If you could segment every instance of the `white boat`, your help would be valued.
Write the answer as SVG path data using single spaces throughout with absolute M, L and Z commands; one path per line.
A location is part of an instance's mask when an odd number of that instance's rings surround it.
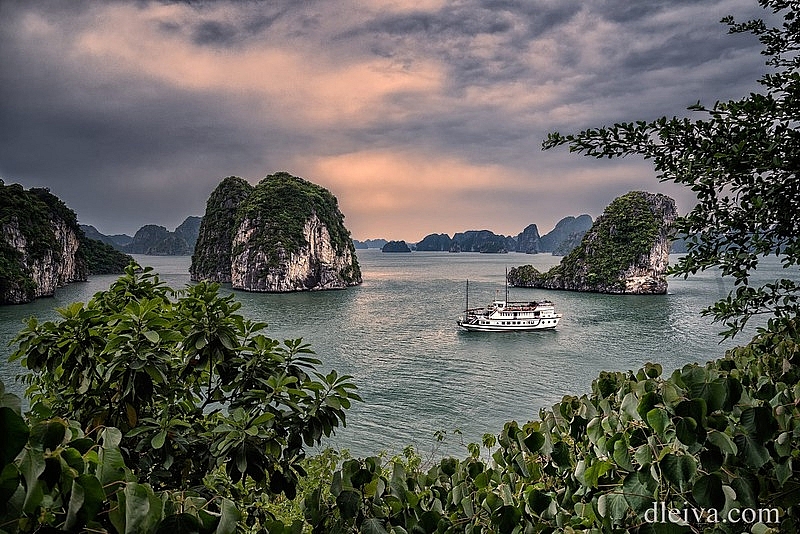
M 468 331 L 520 331 L 554 329 L 558 324 L 562 315 L 555 312 L 554 304 L 548 300 L 524 302 L 514 301 L 509 301 L 507 286 L 505 300 L 496 299 L 486 307 L 469 308 L 469 286 L 467 281 L 467 304 L 463 315 L 457 321 L 458 326 Z
M 548 329 L 554 329 L 563 315 L 555 313 L 554 303 L 546 300 L 537 302 L 518 302 L 499 300 L 495 300 L 489 306 L 478 308 L 467 309 L 462 317 L 457 320 L 457 324 L 462 328 L 469 331 L 518 331 Z

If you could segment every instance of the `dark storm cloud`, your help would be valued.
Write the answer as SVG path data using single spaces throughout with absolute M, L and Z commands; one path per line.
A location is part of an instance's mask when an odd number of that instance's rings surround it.
M 237 173 L 253 181 L 272 171 L 287 170 L 336 185 L 354 197 L 339 199 L 342 206 L 367 206 L 383 193 L 390 199 L 382 210 L 399 209 L 386 220 L 403 220 L 408 205 L 445 195 L 458 200 L 464 218 L 482 210 L 480 196 L 504 203 L 508 227 L 548 223 L 530 219 L 531 210 L 552 221 L 568 214 L 599 213 L 612 196 L 629 188 L 647 188 L 652 175 L 646 164 L 617 163 L 605 166 L 559 152 L 541 153 L 540 143 L 550 130 L 570 131 L 617 121 L 680 114 L 693 102 L 732 98 L 752 91 L 765 67 L 753 37 L 728 35 L 718 19 L 732 12 L 740 19 L 764 15 L 752 0 L 633 2 L 628 1 L 468 0 L 457 2 L 310 1 L 252 2 L 14 2 L 0 2 L 0 168 L 4 180 L 49 187 L 88 221 L 108 233 L 131 232 L 146 222 L 175 227 L 185 216 L 202 213 L 207 195 L 221 177 Z M 452 180 L 423 196 L 411 187 L 403 172 L 429 172 L 430 180 Z M 357 197 L 371 178 L 395 189 L 375 190 L 375 198 Z M 373 227 L 365 212 L 355 211 L 347 217 L 359 230 Z M 407 238 L 398 227 L 381 231 L 384 237 Z M 569 194 L 552 189 L 553 182 L 570 183 Z M 451 228 L 429 227 L 431 232 L 464 230 L 455 222 Z M 495 173 L 494 181 L 481 179 L 485 172 Z M 422 218 L 429 204 L 414 212 Z

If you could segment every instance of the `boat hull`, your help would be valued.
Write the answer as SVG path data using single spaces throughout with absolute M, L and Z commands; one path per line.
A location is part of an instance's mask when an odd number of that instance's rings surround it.
M 548 321 L 542 321 L 532 324 L 516 324 L 512 325 L 494 324 L 490 322 L 487 324 L 474 323 L 461 320 L 457 321 L 458 326 L 467 331 L 500 332 L 528 331 L 541 330 L 551 330 L 555 329 L 559 321 L 560 317 L 548 318 Z

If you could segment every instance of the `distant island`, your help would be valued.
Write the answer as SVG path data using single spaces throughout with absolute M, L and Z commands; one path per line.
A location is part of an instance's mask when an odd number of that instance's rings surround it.
M 504 236 L 488 230 L 468 230 L 454 234 L 452 238 L 447 233 L 433 233 L 426 236 L 420 241 L 416 243 L 403 242 L 409 250 L 424 251 L 498 253 L 518 252 L 531 254 L 549 252 L 555 255 L 564 255 L 577 245 L 582 237 L 592 224 L 592 217 L 585 214 L 577 217 L 569 216 L 562 219 L 550 233 L 540 237 L 536 224 L 530 224 L 516 236 Z M 372 239 L 363 241 L 353 240 L 356 249 L 377 248 L 383 249 L 390 241 L 383 239 Z M 395 239 L 393 247 L 400 242 Z
M 508 274 L 508 281 L 512 286 L 619 294 L 663 294 L 668 290 L 665 274 L 669 259 L 672 226 L 676 217 L 675 201 L 666 195 L 635 191 L 617 198 L 608 206 L 583 237 L 579 245 L 561 260 L 559 265 L 543 273 L 529 264 L 512 269 Z
M 102 234 L 93 226 L 81 225 L 82 230 L 91 238 L 106 243 L 118 250 L 130 254 L 156 255 L 160 256 L 191 255 L 194 251 L 202 218 L 198 216 L 189 216 L 172 233 L 163 226 L 152 224 L 145 225 L 138 230 L 133 237 L 124 234 L 108 236 Z
M 410 253 L 411 250 L 405 241 L 401 240 L 399 241 L 390 241 L 385 244 L 382 248 L 382 252 L 387 253 Z
M 385 246 L 388 241 L 385 239 L 368 239 L 363 241 L 353 240 L 354 247 L 357 249 L 367 249 L 374 248 L 381 249 Z
M 7 185 L 0 179 L 0 304 L 17 304 L 29 302 L 40 297 L 53 295 L 57 288 L 74 281 L 85 281 L 90 274 L 121 274 L 131 258 L 105 243 L 88 238 L 78 225 L 76 214 L 46 188 L 33 188 L 26 190 L 19 184 Z

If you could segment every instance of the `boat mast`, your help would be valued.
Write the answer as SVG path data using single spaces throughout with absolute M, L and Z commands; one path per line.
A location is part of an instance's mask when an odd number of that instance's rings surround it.
M 508 269 L 506 265 L 505 272 L 505 300 L 507 306 L 508 304 Z
M 469 309 L 469 282 L 467 278 L 466 283 L 466 300 L 465 315 Z

